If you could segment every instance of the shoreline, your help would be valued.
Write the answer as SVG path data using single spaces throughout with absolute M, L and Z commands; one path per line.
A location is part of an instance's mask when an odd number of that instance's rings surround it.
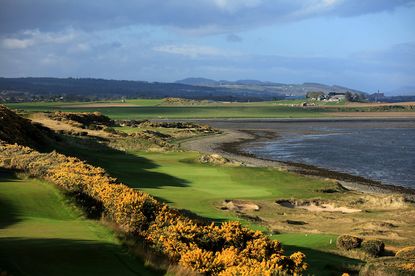
M 339 184 L 347 189 L 365 193 L 382 194 L 398 193 L 409 199 L 415 200 L 415 189 L 387 184 L 384 184 L 379 181 L 368 179 L 363 177 L 335 171 L 311 165 L 301 163 L 282 161 L 277 161 L 263 158 L 244 152 L 240 149 L 243 145 L 252 141 L 263 141 L 276 138 L 279 136 L 275 131 L 256 129 L 255 130 L 241 129 L 236 130 L 230 129 L 220 129 L 224 133 L 216 135 L 200 137 L 193 139 L 181 142 L 180 146 L 187 150 L 197 151 L 206 154 L 218 154 L 226 158 L 244 163 L 246 166 L 259 167 L 268 167 L 279 168 L 290 172 L 322 179 L 334 179 Z

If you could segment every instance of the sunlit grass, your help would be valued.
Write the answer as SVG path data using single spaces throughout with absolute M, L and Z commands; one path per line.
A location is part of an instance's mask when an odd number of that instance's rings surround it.
M 0 169 L 0 268 L 10 272 L 14 275 L 134 275 L 154 275 L 154 272 L 147 270 L 144 265 L 127 254 L 126 250 L 122 248 L 112 232 L 98 222 L 83 218 L 81 212 L 67 202 L 61 192 L 51 184 L 35 179 L 19 179 L 9 172 Z

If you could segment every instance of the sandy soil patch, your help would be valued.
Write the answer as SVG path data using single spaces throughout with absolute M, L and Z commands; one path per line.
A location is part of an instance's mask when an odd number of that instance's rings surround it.
M 328 115 L 339 117 L 348 117 L 363 118 L 367 117 L 374 118 L 392 118 L 390 117 L 399 118 L 414 117 L 415 119 L 415 112 L 329 112 Z
M 282 206 L 289 208 L 298 208 L 307 210 L 313 212 L 332 212 L 353 213 L 360 212 L 363 210 L 352 208 L 351 208 L 344 206 L 337 207 L 332 204 L 328 203 L 323 203 L 319 201 L 313 200 L 315 201 L 301 201 L 281 200 L 277 200 L 276 203 Z
M 365 207 L 372 208 L 382 208 L 391 209 L 406 208 L 412 205 L 411 204 L 405 197 L 404 197 L 400 195 L 378 195 L 376 196 L 372 195 L 366 194 L 358 198 L 354 203 L 364 205 Z
M 67 105 L 59 107 L 61 108 L 97 108 L 114 107 L 135 107 L 140 105 L 131 104 L 127 103 L 92 103 L 90 104 L 85 104 Z
M 240 201 L 225 200 L 221 203 L 223 204 L 219 207 L 223 210 L 229 210 L 242 212 L 253 211 L 259 211 L 260 209 L 260 207 L 256 204 L 250 202 Z
M 51 120 L 53 119 L 49 118 L 42 113 L 36 113 L 32 115 L 31 114 L 30 118 L 32 121 L 37 122 L 53 130 L 58 131 L 65 131 L 86 132 L 89 136 L 102 137 L 106 138 L 109 137 L 113 137 L 114 135 L 103 131 L 84 129 L 72 126 L 71 125 L 61 121 Z

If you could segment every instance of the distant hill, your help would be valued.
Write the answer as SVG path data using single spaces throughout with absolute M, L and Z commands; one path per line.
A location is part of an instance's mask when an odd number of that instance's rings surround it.
M 130 98 L 166 98 L 170 97 L 200 100 L 235 101 L 259 101 L 283 99 L 288 96 L 301 97 L 305 96 L 308 91 L 320 91 L 325 93 L 334 92 L 346 92 L 363 93 L 363 92 L 348 88 L 335 85 L 331 86 L 317 83 L 287 84 L 249 80 L 228 81 L 224 80 L 219 81 L 203 78 L 189 78 L 172 83 L 99 79 L 85 78 L 0 78 L 0 102 L 45 101 L 85 101 Z
M 331 85 L 333 86 L 323 84 L 310 82 L 301 84 L 288 84 L 269 82 L 265 82 L 257 80 L 246 80 L 228 81 L 224 80 L 216 81 L 211 79 L 201 78 L 187 78 L 185 79 L 176 81 L 176 83 L 181 84 L 196 86 L 216 88 L 224 88 L 236 90 L 243 89 L 253 91 L 259 91 L 271 93 L 278 93 L 287 96 L 304 96 L 311 91 L 320 91 L 325 93 L 334 92 L 349 92 L 366 94 L 364 92 L 349 88 L 336 85 Z
M 218 84 L 219 82 L 214 80 L 205 78 L 200 78 L 200 77 L 198 78 L 188 78 L 178 81 L 174 82 L 176 83 L 188 85 L 197 86 L 213 86 Z
M 244 85 L 237 89 L 233 89 L 222 86 L 208 85 L 206 80 L 200 79 L 194 79 L 192 83 L 204 83 L 204 85 L 192 85 L 177 83 L 168 83 L 137 81 L 113 80 L 82 78 L 0 78 L 0 102 L 39 101 L 39 100 L 66 101 L 83 101 L 126 98 L 159 98 L 176 97 L 201 100 L 205 99 L 223 101 L 260 101 L 278 99 L 283 99 L 284 95 L 276 91 L 266 91 L 247 88 Z

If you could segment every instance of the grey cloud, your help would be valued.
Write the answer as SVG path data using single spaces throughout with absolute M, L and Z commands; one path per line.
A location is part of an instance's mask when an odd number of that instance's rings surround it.
M 415 78 L 415 43 L 411 42 L 396 45 L 388 49 L 359 53 L 346 58 L 312 57 L 292 57 L 273 55 L 250 55 L 244 54 L 232 55 L 218 48 L 203 47 L 202 45 L 174 44 L 161 46 L 144 41 L 136 40 L 130 43 L 126 42 L 109 41 L 96 43 L 81 36 L 71 44 L 60 43 L 48 44 L 37 44 L 27 49 L 3 49 L 0 53 L 0 75 L 7 76 L 51 76 L 62 77 L 75 76 L 157 81 L 172 81 L 193 75 L 199 75 L 216 79 L 242 79 L 246 78 L 292 83 L 312 81 L 325 83 L 342 85 L 371 92 L 380 89 L 392 89 L 404 85 L 415 85 Z M 74 45 L 78 48 L 71 50 Z
M 415 0 L 347 0 L 277 0 L 179 0 L 117 0 L 93 0 L 89 1 L 73 0 L 44 0 L 40 1 L 30 0 L 0 0 L 0 33 L 13 33 L 21 30 L 38 28 L 43 31 L 53 31 L 68 27 L 78 28 L 88 30 L 107 29 L 130 25 L 147 24 L 161 26 L 167 26 L 196 33 L 206 33 L 213 32 L 220 33 L 249 28 L 255 26 L 290 20 L 296 20 L 321 15 L 351 16 L 388 10 L 392 10 L 398 6 L 414 4 Z

